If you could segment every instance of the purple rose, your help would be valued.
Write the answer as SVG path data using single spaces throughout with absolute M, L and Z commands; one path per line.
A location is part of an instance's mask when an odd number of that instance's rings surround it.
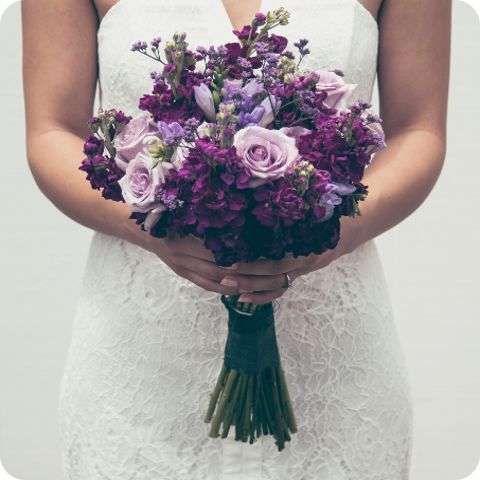
M 119 133 L 115 138 L 116 156 L 115 161 L 118 167 L 126 172 L 127 164 L 145 149 L 144 139 L 149 136 L 157 132 L 155 127 L 155 123 L 151 121 L 150 116 L 146 114 L 142 114 L 132 119 Z
M 250 186 L 255 187 L 267 182 L 273 180 L 283 177 L 288 170 L 292 167 L 299 157 L 299 154 L 295 144 L 295 139 L 290 137 L 279 131 L 266 129 L 258 126 L 250 126 L 238 131 L 235 135 L 233 144 L 236 148 L 237 154 L 242 160 L 243 164 L 253 177 Z
M 211 92 L 208 86 L 203 84 L 193 87 L 194 91 L 195 100 L 197 104 L 202 111 L 205 115 L 208 120 L 214 122 L 216 119 L 216 114 L 213 97 Z
M 356 89 L 357 85 L 353 84 L 347 84 L 342 77 L 333 72 L 329 71 L 318 70 L 315 72 L 319 77 L 316 86 L 317 91 L 323 91 L 328 95 L 324 103 L 330 108 L 334 108 L 338 110 L 343 110 L 347 108 L 347 104 L 354 90 Z
M 157 200 L 156 195 L 157 189 L 165 183 L 165 179 L 169 172 L 174 167 L 170 162 L 161 161 L 143 153 L 139 153 L 133 160 L 128 163 L 125 174 L 118 182 L 121 188 L 123 197 L 126 203 L 130 206 L 133 211 L 145 213 L 156 207 L 160 207 L 161 203 Z

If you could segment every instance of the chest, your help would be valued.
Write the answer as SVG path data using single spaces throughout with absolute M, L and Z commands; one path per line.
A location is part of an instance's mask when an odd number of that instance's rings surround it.
M 235 41 L 232 31 L 232 18 L 221 0 L 128 0 L 119 0 L 103 17 L 98 30 L 98 52 L 101 86 L 105 98 L 118 105 L 122 97 L 121 105 L 135 107 L 140 95 L 150 90 L 150 72 L 162 66 L 130 51 L 131 43 L 140 40 L 148 41 L 159 35 L 166 42 L 175 32 L 182 31 L 187 33 L 187 40 L 192 49 L 199 45 L 206 47 Z M 305 68 L 339 69 L 343 71 L 348 82 L 358 84 L 357 96 L 365 101 L 369 100 L 375 76 L 378 34 L 377 24 L 369 11 L 356 0 L 261 0 L 261 12 L 283 7 L 290 12 L 289 25 L 278 27 L 274 32 L 289 38 L 290 50 L 295 50 L 293 43 L 303 38 L 308 39 L 311 53 L 303 62 Z
M 257 12 L 262 10 L 262 0 L 243 0 L 241 3 L 235 0 L 217 0 L 221 2 L 227 13 L 233 27 L 238 28 L 249 22 L 253 15 Z M 97 11 L 98 17 L 101 20 L 115 4 L 123 0 L 93 0 L 93 3 Z M 372 16 L 375 20 L 377 17 L 383 0 L 357 0 Z

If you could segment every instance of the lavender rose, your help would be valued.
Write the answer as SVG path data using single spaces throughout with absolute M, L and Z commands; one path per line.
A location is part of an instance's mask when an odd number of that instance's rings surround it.
M 238 155 L 242 160 L 244 165 L 253 177 L 251 181 L 250 186 L 254 188 L 269 181 L 277 179 L 284 176 L 285 174 L 299 158 L 299 154 L 295 144 L 295 139 L 275 130 L 271 130 L 256 126 L 250 126 L 238 131 L 235 135 L 233 143 L 235 147 Z
M 157 188 L 164 184 L 167 175 L 174 166 L 170 162 L 161 161 L 143 153 L 139 153 L 133 160 L 128 163 L 125 174 L 118 182 L 121 188 L 123 198 L 133 211 L 145 213 L 156 207 L 160 207 L 161 203 L 156 197 Z
M 115 138 L 116 156 L 115 161 L 117 165 L 121 170 L 126 171 L 127 166 L 130 161 L 137 156 L 137 154 L 145 151 L 145 138 L 157 132 L 155 123 L 151 121 L 150 116 L 146 114 L 142 114 L 132 119 L 119 133 Z
M 333 72 L 329 71 L 318 70 L 315 72 L 319 77 L 316 86 L 317 91 L 324 91 L 328 94 L 325 103 L 329 108 L 334 108 L 338 110 L 343 110 L 347 108 L 347 104 L 357 86 L 356 84 L 347 84 L 342 77 Z

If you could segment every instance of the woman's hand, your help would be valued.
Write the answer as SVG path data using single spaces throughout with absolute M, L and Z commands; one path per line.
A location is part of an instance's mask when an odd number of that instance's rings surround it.
M 241 301 L 258 304 L 267 303 L 282 296 L 286 291 L 286 273 L 292 282 L 300 276 L 325 267 L 344 254 L 350 252 L 359 245 L 358 241 L 361 237 L 358 227 L 359 223 L 352 219 L 344 218 L 342 224 L 342 233 L 340 241 L 336 248 L 319 255 L 294 258 L 290 256 L 278 261 L 266 260 L 259 260 L 255 262 L 239 263 L 231 267 L 221 267 L 215 264 L 213 254 L 205 248 L 202 241 L 192 236 L 183 238 L 171 239 L 158 239 L 148 235 L 143 235 L 143 240 L 147 239 L 147 245 L 141 245 L 155 254 L 178 275 L 188 280 L 206 290 L 227 295 L 241 295 Z
M 320 255 L 311 255 L 297 258 L 287 257 L 279 261 L 263 260 L 259 260 L 255 262 L 238 264 L 233 272 L 225 277 L 221 284 L 233 284 L 234 281 L 241 294 L 240 301 L 259 304 L 267 303 L 282 296 L 287 290 L 286 281 L 286 275 L 287 273 L 292 283 L 298 277 L 325 267 L 340 256 L 340 250 L 334 249 L 326 252 Z
M 220 284 L 221 280 L 227 275 L 230 269 L 216 265 L 212 254 L 209 250 L 205 248 L 202 241 L 192 236 L 183 238 L 169 239 L 158 239 L 150 236 L 148 240 L 148 244 L 142 246 L 155 254 L 169 267 L 178 275 L 192 282 L 205 290 L 227 295 L 237 294 L 238 290 L 230 286 Z
M 187 237 L 179 239 L 157 239 L 152 236 L 147 249 L 155 254 L 170 268 L 178 275 L 190 281 L 205 290 L 227 295 L 241 294 L 241 301 L 253 303 L 267 303 L 281 296 L 287 289 L 285 284 L 287 272 L 292 281 L 299 276 L 326 266 L 338 256 L 338 250 L 332 250 L 320 255 L 313 255 L 298 258 L 288 257 L 278 261 L 262 260 L 246 263 L 240 263 L 230 267 L 221 267 L 215 264 L 212 253 L 204 247 L 202 241 L 194 237 Z

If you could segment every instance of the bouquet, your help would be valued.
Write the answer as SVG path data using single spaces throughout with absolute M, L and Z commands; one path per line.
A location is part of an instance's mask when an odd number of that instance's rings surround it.
M 84 144 L 85 157 L 81 166 L 93 188 L 101 190 L 103 198 L 127 203 L 131 210 L 131 217 L 143 229 L 158 238 L 193 236 L 201 240 L 219 266 L 227 267 L 239 262 L 321 254 L 337 245 L 340 234 L 340 217 L 359 215 L 359 202 L 367 196 L 367 187 L 360 182 L 373 154 L 385 146 L 380 118 L 368 112 L 370 105 L 360 102 L 347 104 L 355 86 L 346 83 L 340 71 L 302 70 L 302 61 L 309 52 L 306 39 L 295 42 L 296 54 L 287 49 L 288 42 L 285 37 L 272 33 L 272 29 L 288 23 L 289 13 L 281 8 L 264 14 L 257 13 L 250 24 L 233 31 L 237 41 L 216 47 L 189 49 L 185 33 L 178 33 L 163 45 L 160 38 L 134 44 L 131 49 L 160 64 L 161 72 L 152 72 L 153 90 L 139 99 L 140 115 L 133 118 L 118 110 L 101 111 L 90 122 L 91 133 Z M 272 435 L 280 452 L 298 429 L 279 355 L 272 303 L 262 305 L 239 302 L 238 296 L 221 296 L 228 315 L 228 328 L 223 365 L 204 420 L 210 424 L 209 437 L 226 437 L 234 425 L 236 440 L 252 443 L 262 435 Z

